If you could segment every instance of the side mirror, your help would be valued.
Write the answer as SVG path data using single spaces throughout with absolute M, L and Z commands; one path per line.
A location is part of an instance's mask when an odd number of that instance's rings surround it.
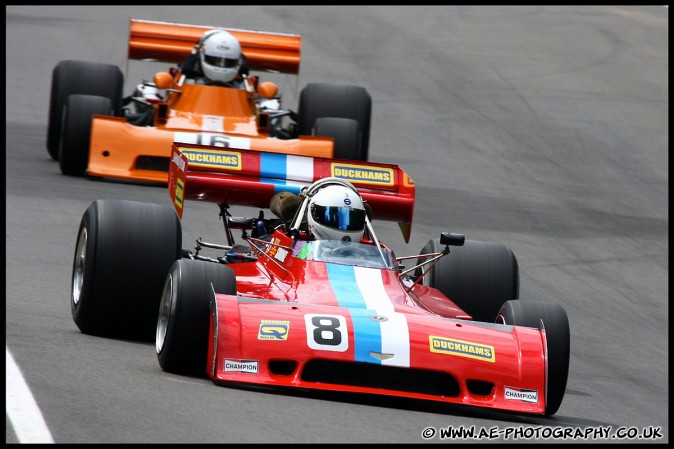
M 167 89 L 173 87 L 174 80 L 170 73 L 166 72 L 157 72 L 154 76 L 153 81 L 157 88 L 162 89 Z
M 442 232 L 440 238 L 440 244 L 448 246 L 463 246 L 465 242 L 465 236 L 461 234 L 452 233 L 448 232 Z

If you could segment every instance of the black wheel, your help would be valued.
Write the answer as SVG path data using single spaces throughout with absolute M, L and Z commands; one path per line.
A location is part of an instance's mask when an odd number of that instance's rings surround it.
M 159 363 L 164 371 L 179 374 L 204 376 L 207 372 L 207 352 L 209 340 L 210 301 L 213 296 L 213 292 L 232 295 L 236 293 L 236 282 L 233 270 L 228 266 L 211 262 L 197 260 L 181 259 L 173 264 L 165 281 L 160 303 L 158 319 L 156 325 L 156 350 Z
M 360 160 L 367 161 L 369 152 L 369 142 L 371 115 L 371 98 L 368 92 L 362 87 L 347 85 L 337 85 L 321 83 L 310 83 L 300 92 L 299 107 L 299 120 L 298 127 L 300 135 L 312 135 L 312 131 L 316 125 L 316 119 L 323 117 L 330 117 L 351 119 L 358 122 L 360 138 Z
M 112 107 L 110 99 L 103 97 L 87 95 L 70 95 L 67 100 L 65 108 L 61 143 L 59 154 L 59 163 L 62 174 L 73 176 L 83 176 L 88 166 L 89 152 L 92 122 L 93 115 L 113 115 Z
M 181 226 L 176 212 L 166 206 L 121 200 L 98 200 L 93 202 L 85 212 L 79 227 L 72 274 L 71 307 L 73 319 L 80 330 L 85 334 L 150 341 L 154 339 L 159 304 L 165 277 L 173 262 L 180 257 L 182 240 Z
M 500 308 L 505 301 L 519 298 L 519 272 L 516 257 L 508 247 L 496 243 L 471 240 L 466 240 L 463 246 L 450 246 L 450 254 L 443 257 L 422 279 L 421 284 L 436 288 L 477 321 L 493 322 Z M 441 252 L 444 248 L 438 238 L 429 241 L 422 250 L 421 254 Z M 416 276 L 422 273 L 417 269 Z M 419 259 L 419 263 L 424 259 Z
M 545 414 L 549 416 L 556 413 L 564 397 L 568 376 L 570 353 L 570 329 L 567 315 L 564 309 L 558 304 L 549 302 L 525 300 L 505 302 L 497 315 L 496 322 L 503 324 L 539 328 L 540 322 L 542 321 L 546 336 L 548 365 L 547 372 L 547 385 Z
M 319 136 L 328 136 L 334 138 L 334 158 L 338 159 L 361 160 L 366 160 L 361 157 L 360 142 L 361 138 L 360 135 L 358 122 L 352 119 L 328 117 L 322 117 L 315 120 L 314 135 Z
M 53 70 L 52 77 L 47 138 L 47 151 L 54 160 L 59 160 L 59 148 L 61 139 L 63 112 L 67 99 L 71 95 L 80 94 L 106 97 L 110 99 L 114 110 L 114 115 L 121 116 L 123 80 L 123 74 L 117 66 L 109 64 L 81 61 L 66 60 L 59 63 Z

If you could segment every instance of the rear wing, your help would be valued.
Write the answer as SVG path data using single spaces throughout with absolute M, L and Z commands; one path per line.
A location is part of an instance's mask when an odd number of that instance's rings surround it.
M 277 72 L 291 74 L 299 74 L 301 38 L 299 35 L 270 32 L 263 32 L 230 28 L 190 25 L 175 23 L 130 19 L 130 26 L 128 52 L 128 59 L 147 60 L 152 60 L 161 62 L 182 63 L 205 32 L 214 29 L 220 29 L 230 32 L 240 43 L 251 70 Z
M 398 222 L 405 241 L 409 242 L 415 197 L 415 185 L 412 179 L 397 165 L 335 159 L 330 159 L 181 143 L 173 142 L 169 172 L 168 189 L 178 216 L 182 218 L 185 200 L 198 200 L 222 204 L 247 206 L 269 209 L 271 199 L 277 192 L 290 192 L 298 194 L 301 189 L 320 179 L 334 177 L 345 179 L 357 187 L 361 195 L 372 207 L 374 219 Z

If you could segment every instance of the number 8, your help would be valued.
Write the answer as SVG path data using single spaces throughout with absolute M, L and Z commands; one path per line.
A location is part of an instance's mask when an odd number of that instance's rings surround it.
M 305 322 L 307 334 L 307 344 L 311 349 L 343 352 L 348 349 L 348 332 L 345 318 L 343 316 L 321 315 L 305 315 Z M 343 338 L 342 329 L 343 329 L 347 338 Z

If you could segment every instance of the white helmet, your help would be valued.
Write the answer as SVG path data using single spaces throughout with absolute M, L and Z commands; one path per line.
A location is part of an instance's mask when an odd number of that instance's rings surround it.
M 227 82 L 231 81 L 236 77 L 242 62 L 242 56 L 240 44 L 236 38 L 226 31 L 218 30 L 207 37 L 201 47 L 200 58 L 201 66 L 205 76 L 212 81 Z
M 366 211 L 361 197 L 351 189 L 338 185 L 329 185 L 318 191 L 310 200 L 307 216 L 308 228 L 310 232 L 316 239 L 329 240 L 339 240 L 359 242 L 363 236 L 365 224 Z

